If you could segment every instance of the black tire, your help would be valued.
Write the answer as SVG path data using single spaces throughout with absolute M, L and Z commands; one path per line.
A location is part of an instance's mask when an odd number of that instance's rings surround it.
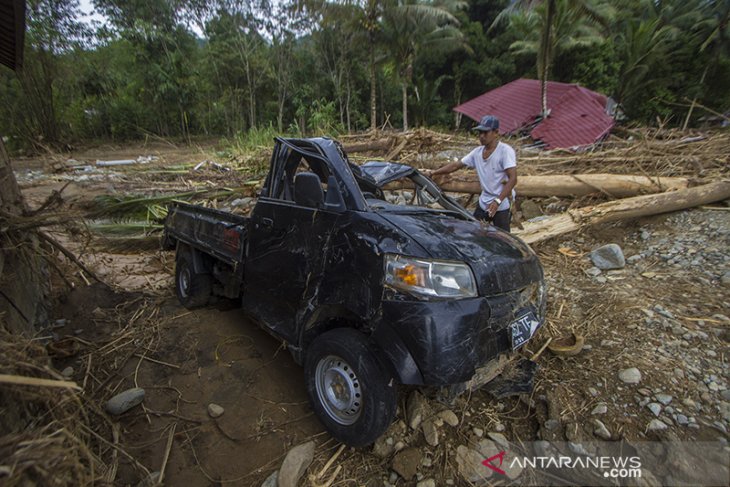
M 179 255 L 176 262 L 175 283 L 176 294 L 181 304 L 188 309 L 192 309 L 207 305 L 210 299 L 212 291 L 212 275 L 204 273 L 196 273 L 193 266 L 192 257 L 189 252 L 184 252 Z
M 396 412 L 397 392 L 394 381 L 377 359 L 364 335 L 351 328 L 341 328 L 329 331 L 316 338 L 307 351 L 305 362 L 305 378 L 308 395 L 315 413 L 333 437 L 348 446 L 359 447 L 371 444 L 386 431 L 392 422 Z

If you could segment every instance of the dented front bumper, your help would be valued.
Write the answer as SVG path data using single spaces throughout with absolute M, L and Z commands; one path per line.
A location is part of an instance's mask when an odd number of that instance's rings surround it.
M 373 336 L 402 384 L 445 386 L 466 383 L 478 379 L 478 371 L 498 362 L 500 355 L 509 356 L 513 354 L 508 326 L 526 310 L 532 311 L 542 325 L 544 318 L 544 290 L 539 282 L 527 288 L 495 296 L 443 301 L 389 300 L 383 302 L 381 319 L 375 328 Z

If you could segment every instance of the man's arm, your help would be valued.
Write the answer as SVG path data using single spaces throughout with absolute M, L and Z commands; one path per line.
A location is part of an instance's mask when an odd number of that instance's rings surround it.
M 454 161 L 430 172 L 430 176 L 436 176 L 448 174 L 453 172 L 465 166 L 461 161 Z
M 508 178 L 506 182 L 503 184 L 503 188 L 499 195 L 499 200 L 502 201 L 507 197 L 511 196 L 513 188 L 516 186 L 517 180 L 517 174 L 516 167 L 506 168 L 505 172 Z M 499 205 L 494 199 L 488 207 L 487 211 L 490 217 L 494 215 L 498 209 Z

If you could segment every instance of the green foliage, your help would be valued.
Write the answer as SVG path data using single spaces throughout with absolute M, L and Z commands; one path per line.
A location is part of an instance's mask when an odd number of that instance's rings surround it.
M 254 127 L 244 132 L 236 134 L 230 142 L 223 144 L 230 147 L 235 152 L 241 154 L 249 153 L 263 148 L 266 149 L 270 148 L 275 137 L 284 135 L 274 128 L 272 124 L 265 127 Z
M 450 126 L 455 120 L 452 107 L 519 77 L 541 77 L 583 85 L 617 98 L 630 119 L 654 124 L 657 116 L 681 125 L 692 99 L 721 113 L 730 109 L 730 2 L 695 0 L 545 0 L 541 1 L 481 0 L 427 0 L 267 2 L 148 0 L 95 0 L 95 5 L 110 21 L 94 31 L 80 21 L 76 0 L 33 0 L 28 3 L 25 67 L 19 75 L 0 68 L 0 129 L 10 149 L 44 150 L 91 138 L 130 139 L 151 134 L 186 139 L 196 134 L 224 137 L 232 151 L 246 151 L 270 144 L 270 139 L 286 130 L 293 135 L 335 135 L 381 125 L 397 126 L 412 117 L 417 125 Z M 692 121 L 707 113 L 700 109 L 694 110 Z M 541 69 L 546 59 L 550 70 Z
M 317 136 L 318 135 L 338 135 L 345 130 L 337 119 L 337 110 L 334 101 L 327 101 L 323 99 L 314 100 L 308 116 L 309 135 Z
M 618 74 L 621 66 L 615 51 L 613 43 L 609 42 L 600 42 L 602 43 L 589 46 L 581 46 L 568 50 L 558 57 L 555 63 L 554 74 L 556 80 L 571 83 L 576 83 L 600 93 L 611 94 L 615 93 L 618 81 Z

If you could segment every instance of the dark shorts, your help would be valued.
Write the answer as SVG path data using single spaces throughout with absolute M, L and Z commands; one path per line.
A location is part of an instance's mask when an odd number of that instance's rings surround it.
M 477 219 L 490 222 L 495 226 L 504 230 L 510 233 L 511 209 L 504 210 L 496 212 L 493 218 L 490 218 L 485 210 L 484 211 L 478 203 L 473 215 Z

